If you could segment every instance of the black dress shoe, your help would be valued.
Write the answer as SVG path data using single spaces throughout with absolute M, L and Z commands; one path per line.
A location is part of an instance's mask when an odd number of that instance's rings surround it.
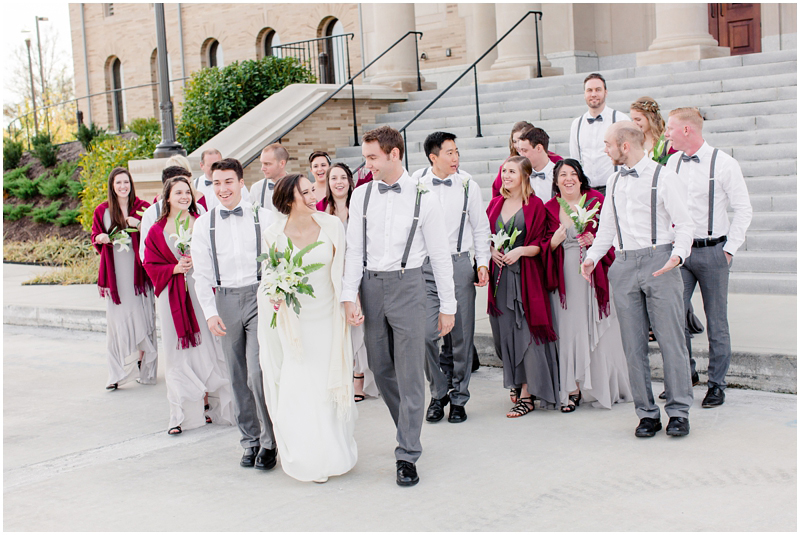
M 441 420 L 444 416 L 444 407 L 450 402 L 449 395 L 445 395 L 442 399 L 431 399 L 431 401 L 426 414 L 426 420 L 430 422 L 437 422 Z
M 702 402 L 702 408 L 710 408 L 719 406 L 723 404 L 725 399 L 725 394 L 723 389 L 717 386 L 710 386 L 705 397 Z
M 272 449 L 261 448 L 258 454 L 255 459 L 255 468 L 261 470 L 270 470 L 276 466 L 277 448 Z
M 666 434 L 672 436 L 684 436 L 689 434 L 690 427 L 688 418 L 682 417 L 670 417 L 666 430 Z
M 652 437 L 663 428 L 659 419 L 651 418 L 642 418 L 635 431 L 635 436 L 641 438 L 647 438 Z
M 700 380 L 698 372 L 694 371 L 691 376 L 692 386 L 695 386 L 699 384 Z M 659 394 L 658 398 L 661 400 L 666 400 L 666 394 L 665 390 Z
M 258 447 L 249 447 L 245 449 L 240 464 L 243 467 L 253 467 L 255 463 L 255 459 L 258 451 Z
M 452 404 L 448 418 L 449 423 L 460 423 L 466 421 L 467 415 L 464 406 Z
M 400 486 L 414 486 L 420 481 L 416 469 L 415 464 L 407 461 L 399 460 L 396 462 L 397 470 L 397 484 Z

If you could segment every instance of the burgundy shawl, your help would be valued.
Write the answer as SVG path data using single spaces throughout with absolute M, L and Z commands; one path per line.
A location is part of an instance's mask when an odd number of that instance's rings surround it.
M 492 198 L 500 196 L 500 191 L 502 184 L 502 168 L 505 162 L 499 168 L 497 176 L 492 185 Z M 552 163 L 556 163 L 564 158 L 552 152 L 547 151 L 548 156 Z M 506 161 L 509 159 L 507 157 Z
M 160 295 L 165 288 L 168 290 L 168 296 L 171 314 L 178 338 L 177 349 L 185 349 L 199 345 L 201 341 L 201 335 L 192 303 L 190 294 L 187 290 L 184 274 L 174 274 L 174 266 L 178 264 L 178 260 L 168 245 L 164 236 L 166 218 L 156 222 L 151 228 L 145 240 L 145 254 L 144 267 L 153 282 L 156 296 Z
M 104 233 L 108 234 L 111 229 L 106 229 L 103 223 L 103 217 L 105 212 L 109 207 L 108 201 L 104 201 L 95 209 L 92 223 L 91 238 L 93 244 L 99 253 L 101 258 L 98 277 L 98 289 L 101 297 L 110 296 L 113 303 L 117 305 L 121 303 L 117 289 L 113 252 L 113 244 L 101 244 L 96 242 L 97 235 Z M 139 232 L 130 233 L 132 249 L 134 254 L 134 285 L 135 295 L 143 294 L 152 285 L 141 263 L 138 251 L 140 243 Z M 141 220 L 140 213 L 150 205 L 137 197 L 134 200 L 134 206 L 132 212 L 129 216 Z
M 532 338 L 539 344 L 548 341 L 555 341 L 557 337 L 552 325 L 550 303 L 546 289 L 541 254 L 531 257 L 523 256 L 519 259 L 521 275 L 521 290 L 524 310 Z M 546 215 L 542 201 L 532 193 L 527 205 L 522 204 L 526 227 L 526 234 L 524 246 L 536 245 L 544 249 L 547 244 L 544 240 L 546 228 Z M 494 288 L 498 269 L 494 262 L 490 262 L 490 282 L 488 294 L 488 315 L 497 316 L 503 314 L 496 305 Z M 501 196 L 492 199 L 487 209 L 490 228 L 494 233 L 496 222 L 501 212 L 505 199 Z
M 547 215 L 545 241 L 543 249 L 543 261 L 545 268 L 547 291 L 558 291 L 562 308 L 567 309 L 566 295 L 563 274 L 564 266 L 564 251 L 561 245 L 554 250 L 550 250 L 550 240 L 561 223 L 559 215 L 560 207 L 557 199 L 561 194 L 557 195 L 545 204 Z M 610 311 L 609 284 L 607 273 L 615 258 L 614 248 L 612 247 L 602 259 L 592 274 L 592 286 L 594 287 L 599 310 L 599 319 L 609 315 Z M 591 189 L 586 192 L 587 197 L 586 204 L 588 209 L 599 203 L 602 208 L 604 197 L 598 190 Z M 586 231 L 596 236 L 598 226 L 590 226 Z M 599 221 L 600 212 L 595 215 L 595 221 Z M 575 265 L 567 268 L 574 269 Z

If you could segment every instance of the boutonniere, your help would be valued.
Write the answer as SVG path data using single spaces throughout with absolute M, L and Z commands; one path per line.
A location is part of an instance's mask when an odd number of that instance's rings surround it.
M 252 208 L 254 219 L 256 223 L 259 223 L 259 211 L 261 207 L 260 203 L 256 202 L 252 204 Z
M 469 190 L 469 187 L 470 179 L 467 179 L 463 181 L 463 187 L 466 194 L 468 194 Z
M 430 191 L 420 180 L 417 185 L 417 193 L 421 195 L 426 193 Z

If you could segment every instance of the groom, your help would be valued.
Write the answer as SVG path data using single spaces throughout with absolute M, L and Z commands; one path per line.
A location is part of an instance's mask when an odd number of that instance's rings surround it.
M 452 263 L 449 254 L 449 246 L 440 207 L 425 198 L 426 190 L 411 179 L 402 164 L 404 145 L 401 134 L 387 125 L 363 134 L 362 152 L 374 181 L 353 191 L 350 204 L 350 224 L 347 231 L 345 266 L 342 296 L 348 323 L 355 326 L 365 323 L 365 339 L 369 366 L 375 375 L 376 383 L 396 425 L 398 446 L 395 450 L 398 486 L 413 486 L 419 482 L 415 464 L 421 453 L 420 435 L 424 413 L 425 390 L 424 386 L 426 290 L 422 267 L 426 257 L 430 258 L 440 303 L 438 323 L 439 336 L 444 336 L 453 328 L 457 305 L 454 292 Z M 359 288 L 361 293 L 362 314 L 357 303 Z

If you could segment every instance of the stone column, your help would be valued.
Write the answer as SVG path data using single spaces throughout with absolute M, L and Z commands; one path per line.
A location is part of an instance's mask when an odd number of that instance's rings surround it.
M 468 45 L 474 47 L 474 53 L 471 58 L 470 62 L 474 61 L 495 43 L 497 39 L 495 15 L 495 5 L 490 3 L 476 3 L 471 5 L 472 9 L 472 18 L 467 37 Z M 484 58 L 477 66 L 478 72 L 488 71 L 497 59 L 498 55 L 497 46 L 496 48 Z
M 655 7 L 656 27 L 656 37 L 646 52 L 637 53 L 637 65 L 641 66 L 728 56 L 730 55 L 730 48 L 718 46 L 718 42 L 708 33 L 708 9 L 707 4 L 677 4 L 657 3 Z
M 497 46 L 498 57 L 489 72 L 484 72 L 480 78 L 481 82 L 494 82 L 532 78 L 538 75 L 537 61 L 535 15 L 530 15 Z M 534 3 L 495 4 L 496 37 L 500 38 L 530 10 L 541 11 L 541 4 Z M 553 68 L 542 50 L 541 55 L 542 76 L 563 75 L 563 69 Z M 539 46 L 544 50 L 542 24 L 539 23 Z
M 385 85 L 406 91 L 417 91 L 417 61 L 414 36 L 409 36 L 383 57 L 370 69 L 372 75 L 369 83 Z M 410 3 L 373 3 L 374 57 L 383 52 L 403 35 L 416 29 L 414 4 Z M 423 85 L 423 89 L 428 88 Z

